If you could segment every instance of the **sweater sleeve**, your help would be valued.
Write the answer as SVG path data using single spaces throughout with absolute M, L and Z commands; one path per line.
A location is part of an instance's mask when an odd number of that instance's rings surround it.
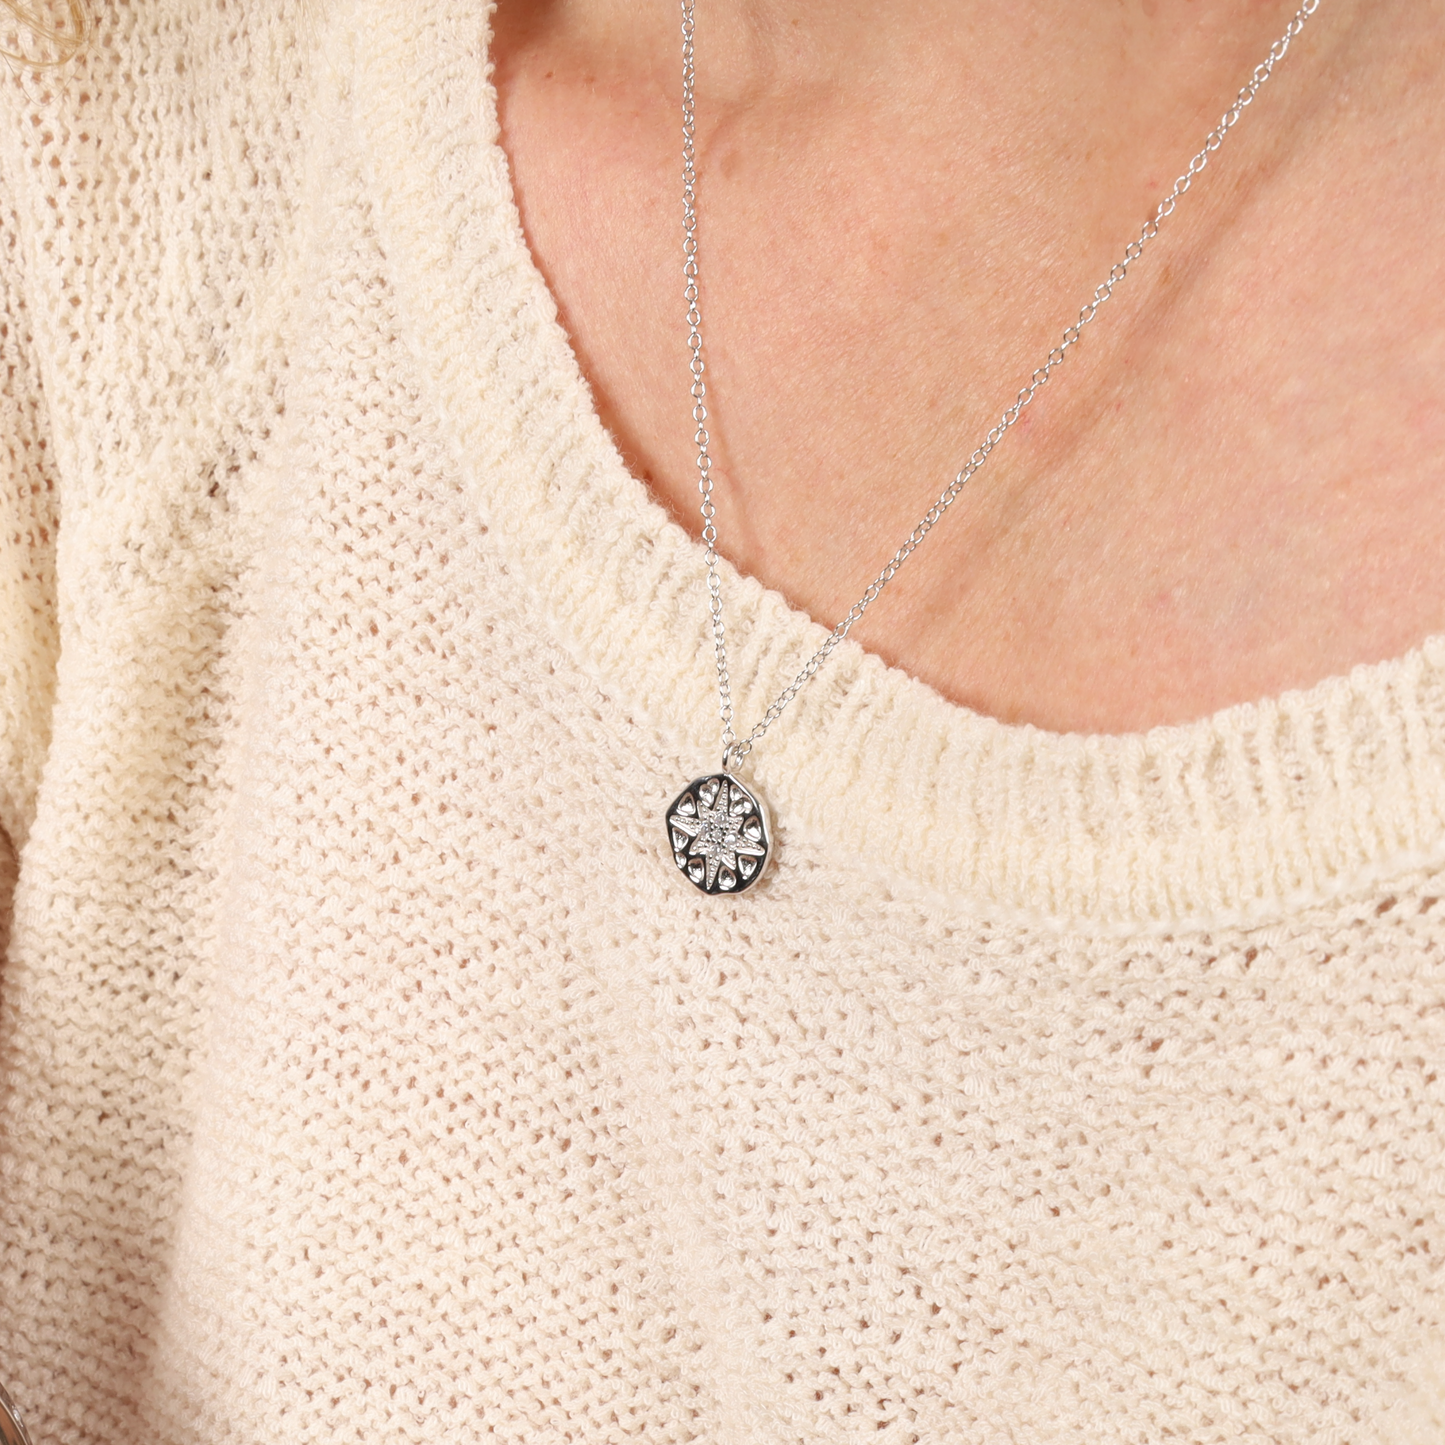
M 7 855 L 21 848 L 32 821 L 41 768 L 48 745 L 58 650 L 55 562 L 58 516 L 55 471 L 47 437 L 48 415 L 41 388 L 33 332 L 24 297 L 24 273 L 16 212 L 4 187 L 0 185 L 0 835 L 0 926 L 9 899 Z

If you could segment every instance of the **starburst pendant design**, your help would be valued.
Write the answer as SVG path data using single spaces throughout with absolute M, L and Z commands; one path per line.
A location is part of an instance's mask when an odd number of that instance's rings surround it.
M 678 870 L 701 891 L 710 895 L 741 893 L 757 881 L 765 869 L 771 850 L 766 810 L 760 800 L 729 774 L 721 773 L 694 779 L 671 804 L 666 814 L 669 845 Z

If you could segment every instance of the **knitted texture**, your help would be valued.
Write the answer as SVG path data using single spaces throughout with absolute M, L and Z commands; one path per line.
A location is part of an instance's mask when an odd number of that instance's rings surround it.
M 671 869 L 660 810 L 716 753 L 703 557 L 627 472 L 597 415 L 521 235 L 486 78 L 484 15 L 454 1 L 134 0 L 101 8 L 94 46 L 64 73 L 6 73 L 0 137 L 0 815 L 0 883 L 15 896 L 0 1015 L 0 1371 L 43 1445 L 341 1445 L 360 1441 L 932 1445 L 1440 1445 L 1445 1433 L 1445 640 L 1306 691 L 1138 737 L 1064 738 L 974 717 L 847 644 L 758 748 L 756 778 L 778 821 L 777 870 L 742 900 L 702 900 Z M 754 717 L 824 632 L 755 584 L 726 571 L 739 713 Z

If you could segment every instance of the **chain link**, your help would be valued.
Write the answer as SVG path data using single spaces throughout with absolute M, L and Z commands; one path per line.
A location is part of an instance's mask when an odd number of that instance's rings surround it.
M 742 759 L 817 672 L 942 517 L 1054 372 L 1154 238 L 1239 120 L 1318 7 L 1320 0 L 1305 0 L 1193 158 L 1086 303 L 1015 398 L 853 606 L 745 738 L 737 739 L 726 651 L 721 586 L 717 566 L 717 540 L 699 302 L 696 188 L 694 17 L 695 0 L 682 0 L 684 272 L 698 475 L 711 623 L 718 680 L 724 771 Z

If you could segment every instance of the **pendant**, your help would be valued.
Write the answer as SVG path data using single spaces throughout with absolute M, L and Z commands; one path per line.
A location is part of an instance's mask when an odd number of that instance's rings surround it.
M 742 893 L 762 876 L 772 850 L 765 804 L 727 772 L 702 776 L 692 781 L 671 804 L 666 813 L 669 846 L 678 870 L 701 891 L 710 895 Z

